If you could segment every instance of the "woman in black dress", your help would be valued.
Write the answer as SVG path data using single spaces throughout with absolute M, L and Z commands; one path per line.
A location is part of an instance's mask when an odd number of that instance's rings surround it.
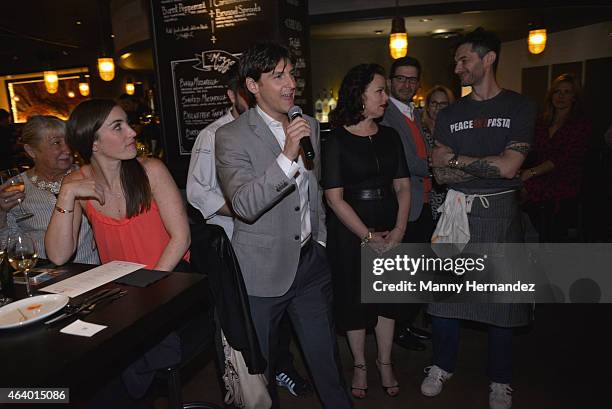
M 354 370 L 351 391 L 353 396 L 360 399 L 365 397 L 367 392 L 366 362 L 364 352 L 366 329 L 374 327 L 378 346 L 377 366 L 380 372 L 382 385 L 388 395 L 392 397 L 399 395 L 399 386 L 392 371 L 391 358 L 396 304 L 360 304 L 360 251 L 362 245 L 367 245 L 378 251 L 383 251 L 401 242 L 407 224 L 410 202 L 409 173 L 399 135 L 393 129 L 378 125 L 374 120 L 384 115 L 388 97 L 385 91 L 384 69 L 377 64 L 362 64 L 351 69 L 344 78 L 340 90 L 337 108 L 331 113 L 332 130 L 324 147 L 324 164 L 323 185 L 327 202 L 332 211 L 328 218 L 328 238 L 327 247 L 332 270 L 332 280 L 334 288 L 334 310 L 338 327 L 346 332 L 354 360 Z

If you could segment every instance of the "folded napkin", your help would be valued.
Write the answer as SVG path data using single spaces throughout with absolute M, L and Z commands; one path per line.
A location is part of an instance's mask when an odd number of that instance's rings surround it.
M 119 278 L 114 281 L 115 283 L 138 287 L 146 287 L 156 282 L 169 275 L 169 272 L 156 271 L 152 270 L 141 269 L 134 272 Z

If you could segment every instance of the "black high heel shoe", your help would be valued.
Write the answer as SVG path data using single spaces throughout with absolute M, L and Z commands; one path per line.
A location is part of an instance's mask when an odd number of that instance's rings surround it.
M 395 385 L 386 386 L 382 384 L 382 381 L 381 366 L 387 366 L 385 365 L 393 366 L 393 362 L 387 362 L 389 363 L 380 362 L 377 358 L 376 362 L 380 379 L 381 381 L 381 386 L 386 395 L 392 398 L 394 398 L 398 396 L 400 392 L 399 389 L 399 382 L 396 382 Z M 398 388 L 397 392 L 395 393 L 390 393 L 389 389 L 393 389 L 391 388 Z
M 351 385 L 351 394 L 354 398 L 359 399 L 363 399 L 368 396 L 367 395 L 368 387 L 362 388 L 356 387 Z M 365 363 L 363 364 L 359 364 L 353 365 L 353 368 L 361 370 L 365 372 L 367 371 L 367 367 Z M 357 394 L 353 392 L 355 391 L 359 391 L 363 392 L 363 395 Z

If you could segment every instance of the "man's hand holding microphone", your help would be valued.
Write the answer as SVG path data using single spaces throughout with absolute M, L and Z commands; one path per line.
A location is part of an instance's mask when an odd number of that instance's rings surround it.
M 305 157 L 310 160 L 313 160 L 315 156 L 311 141 L 310 142 L 311 129 L 309 123 L 302 116 L 302 111 L 300 107 L 294 105 L 288 112 L 290 122 L 285 131 L 286 135 L 285 146 L 283 150 L 283 154 L 292 161 L 296 161 L 299 155 L 300 146 L 303 149 Z

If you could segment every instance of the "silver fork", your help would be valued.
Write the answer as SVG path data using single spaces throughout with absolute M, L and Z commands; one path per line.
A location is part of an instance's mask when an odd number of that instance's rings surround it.
M 79 313 L 92 305 L 94 305 L 107 298 L 111 298 L 122 291 L 120 288 L 115 288 L 113 289 L 103 290 L 89 297 L 82 303 L 74 306 L 70 308 L 60 315 L 45 322 L 46 325 L 55 323 L 66 318 L 71 317 Z

